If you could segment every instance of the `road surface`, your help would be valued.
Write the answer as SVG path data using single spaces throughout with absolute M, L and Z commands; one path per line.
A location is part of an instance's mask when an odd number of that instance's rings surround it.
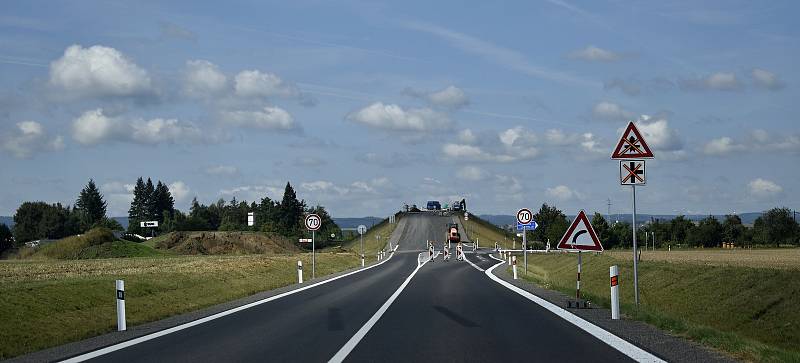
M 404 228 L 398 227 L 399 247 L 395 255 L 381 265 L 219 318 L 129 346 L 95 357 L 90 360 L 114 362 L 157 361 L 195 362 L 200 361 L 284 361 L 325 362 L 337 356 L 349 362 L 366 361 L 513 361 L 604 362 L 631 361 L 629 357 L 560 317 L 490 279 L 477 268 L 463 261 L 442 262 L 441 258 L 418 266 L 418 254 L 423 251 L 427 240 L 443 241 L 446 225 L 452 218 L 423 214 L 411 214 L 404 218 Z M 498 262 L 478 253 L 469 257 L 478 268 L 487 269 Z

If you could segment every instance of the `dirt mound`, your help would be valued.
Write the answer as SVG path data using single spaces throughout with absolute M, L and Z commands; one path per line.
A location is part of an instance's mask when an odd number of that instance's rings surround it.
M 281 236 L 255 232 L 227 232 L 205 231 L 203 232 L 173 232 L 162 238 L 155 244 L 155 248 L 163 250 L 169 250 L 179 254 L 202 255 L 247 254 L 281 254 L 298 252 L 299 248 L 289 240 Z

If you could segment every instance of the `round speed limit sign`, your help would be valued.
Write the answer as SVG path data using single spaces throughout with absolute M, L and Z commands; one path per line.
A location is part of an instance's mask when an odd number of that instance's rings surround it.
M 305 221 L 305 225 L 308 230 L 313 231 L 319 230 L 321 226 L 321 218 L 316 214 L 310 214 L 306 216 Z
M 529 224 L 532 220 L 533 216 L 532 212 L 528 209 L 527 208 L 523 208 L 518 211 L 516 216 L 519 224 Z

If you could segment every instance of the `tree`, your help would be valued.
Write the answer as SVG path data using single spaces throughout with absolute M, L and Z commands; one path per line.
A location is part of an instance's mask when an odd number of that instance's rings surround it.
M 670 222 L 670 226 L 671 234 L 670 238 L 674 243 L 681 244 L 686 243 L 688 234 L 690 230 L 695 226 L 690 220 L 686 219 L 684 215 L 679 215 Z
M 6 224 L 0 224 L 0 254 L 12 247 L 12 232 Z
M 78 212 L 81 220 L 83 230 L 87 230 L 99 222 L 106 218 L 107 204 L 104 200 L 102 195 L 92 179 L 90 179 L 87 185 L 82 190 L 75 204 L 75 208 Z
M 40 238 L 39 230 L 39 226 L 46 208 L 47 204 L 43 202 L 23 202 L 14 214 L 14 228 L 13 232 L 17 246 L 21 245 L 22 243 L 38 239 Z
M 155 219 L 163 223 L 165 216 L 170 216 L 175 212 L 174 204 L 174 200 L 167 185 L 163 183 L 159 180 L 154 190 L 152 198 L 154 206 Z M 163 213 L 167 211 L 167 215 Z
M 800 236 L 800 229 L 797 222 L 793 219 L 792 212 L 787 208 L 773 208 L 768 211 L 755 220 L 753 231 L 753 238 L 755 243 L 764 244 L 774 244 L 778 247 L 782 244 L 798 244 L 798 239 Z
M 287 182 L 282 200 L 279 206 L 279 211 L 280 211 L 278 223 L 280 229 L 280 233 L 286 236 L 294 236 L 299 235 L 304 211 L 305 207 L 303 202 L 298 200 L 295 192 L 289 182 Z
M 149 177 L 145 183 L 144 192 L 144 209 L 145 213 L 144 218 L 149 221 L 154 220 L 159 217 L 160 213 L 157 208 L 155 197 L 155 187 L 152 182 L 152 181 Z
M 14 217 L 15 225 L 13 233 L 17 247 L 25 242 L 40 239 L 56 239 L 75 234 L 80 232 L 80 224 L 78 218 L 78 213 L 68 207 L 62 207 L 61 204 L 49 204 L 42 202 L 25 202 L 16 210 Z
M 719 246 L 723 236 L 723 230 L 722 226 L 714 216 L 708 216 L 700 221 L 697 226 L 689 231 L 687 239 L 690 245 L 697 247 L 714 247 Z
M 613 233 L 605 218 L 599 213 L 595 213 L 592 219 L 591 223 L 598 237 L 603 245 L 604 249 L 610 249 L 616 247 L 619 243 L 619 241 Z
M 550 206 L 545 203 L 543 203 L 538 212 L 534 215 L 534 219 L 539 226 L 537 229 L 530 233 L 535 241 L 545 242 L 549 239 L 551 242 L 551 246 L 555 246 L 566 231 L 567 227 L 569 226 L 569 222 L 564 214 L 554 206 Z
M 737 215 L 726 215 L 724 221 L 722 225 L 723 233 L 723 241 L 726 242 L 733 243 L 738 246 L 742 245 L 744 241 L 746 229 L 742 223 L 741 218 Z
M 631 225 L 627 222 L 615 222 L 611 227 L 611 233 L 618 244 L 617 245 L 621 247 L 628 248 L 632 247 L 632 230 Z
M 146 220 L 146 205 L 148 196 L 146 195 L 145 184 L 141 176 L 139 177 L 133 190 L 133 198 L 128 214 L 129 221 L 128 232 L 132 233 L 141 234 L 140 222 Z

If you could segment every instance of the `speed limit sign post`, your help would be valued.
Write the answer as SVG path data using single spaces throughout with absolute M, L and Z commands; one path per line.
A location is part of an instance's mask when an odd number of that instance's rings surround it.
M 316 278 L 315 277 L 315 231 L 319 230 L 321 226 L 321 218 L 316 214 L 308 214 L 305 219 L 305 224 L 306 228 L 312 232 L 312 279 Z
M 533 220 L 533 214 L 528 208 L 523 208 L 518 211 L 516 215 L 518 224 L 517 222 L 518 231 L 521 227 L 522 233 L 522 245 L 524 257 L 525 271 L 527 276 L 527 251 L 526 230 L 530 228 L 531 230 L 536 228 L 536 224 Z

